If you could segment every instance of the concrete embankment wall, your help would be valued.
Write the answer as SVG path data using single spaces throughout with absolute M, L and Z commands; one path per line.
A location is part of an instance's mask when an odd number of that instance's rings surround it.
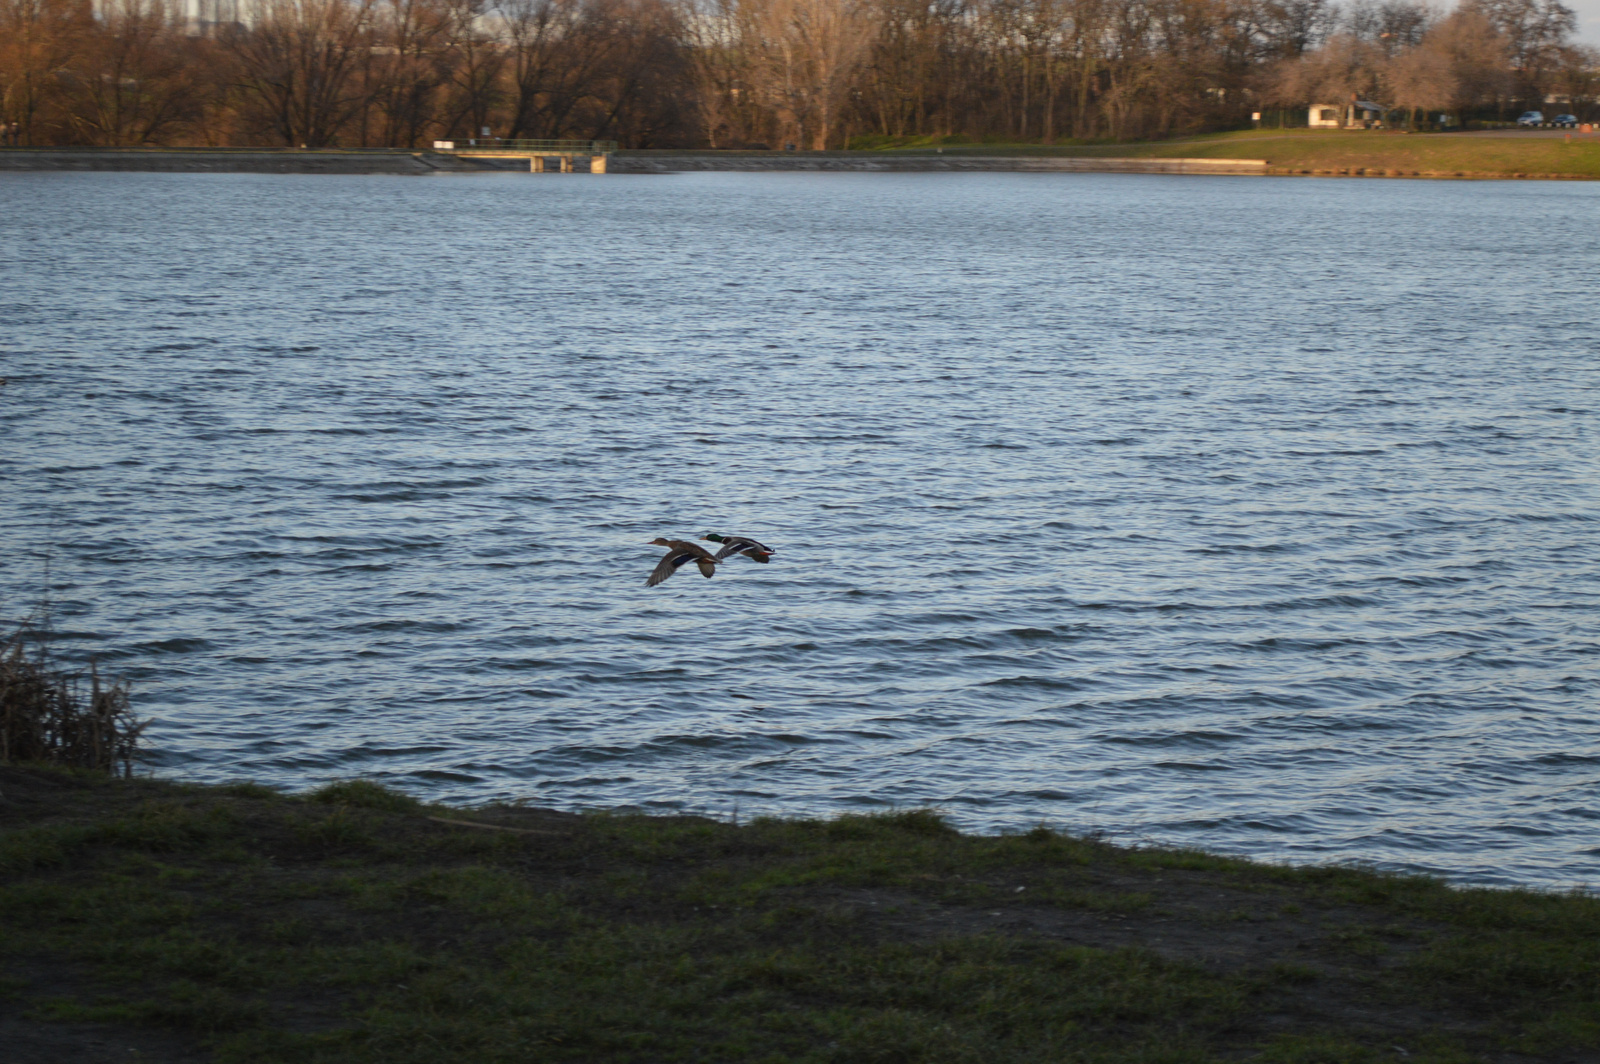
M 420 175 L 429 173 L 470 171 L 480 168 L 461 164 L 451 157 L 419 152 L 351 151 L 259 151 L 224 149 L 0 149 L 0 171 L 109 171 L 253 173 L 368 174 Z
M 1263 174 L 1268 166 L 1264 160 L 1164 158 L 1106 158 L 1038 156 L 986 156 L 943 154 L 818 153 L 738 152 L 714 153 L 624 152 L 611 156 L 608 166 L 611 173 L 653 173 L 703 171 L 980 172 L 1102 172 L 1205 174 Z
M 825 171 L 838 172 L 1105 172 L 1204 174 L 1258 174 L 1266 172 L 1265 161 L 1228 159 L 1132 159 L 1032 156 L 990 156 L 821 152 L 637 152 L 614 153 L 608 160 L 609 172 L 635 174 L 704 171 L 759 172 Z M 192 149 L 0 149 L 0 170 L 91 171 L 228 172 L 416 175 L 492 171 L 528 171 L 524 160 L 466 158 L 433 152 L 387 151 Z

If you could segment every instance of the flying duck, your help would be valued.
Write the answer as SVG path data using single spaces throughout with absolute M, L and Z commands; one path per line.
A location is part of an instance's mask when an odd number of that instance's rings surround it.
M 760 563 L 767 563 L 775 551 L 750 537 L 739 535 L 724 536 L 714 533 L 708 533 L 699 538 L 723 545 L 713 559 L 719 562 L 735 554 L 742 555 Z
M 651 541 L 651 545 L 668 547 L 668 553 L 663 557 L 647 580 L 646 587 L 653 587 L 663 582 L 682 566 L 693 561 L 704 577 L 713 577 L 718 559 L 713 557 L 707 550 L 691 542 L 658 537 Z

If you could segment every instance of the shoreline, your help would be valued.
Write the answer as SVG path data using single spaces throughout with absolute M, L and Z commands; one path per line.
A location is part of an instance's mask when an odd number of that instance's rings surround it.
M 11 1064 L 129 1060 L 134 1053 L 169 1062 L 568 1061 L 595 1064 L 681 1059 L 779 1062 L 1136 1060 L 1494 1064 L 1593 1060 L 1600 1051 L 1600 896 L 1449 886 L 1438 880 L 1337 866 L 1274 866 L 1194 851 L 1120 846 L 1042 828 L 1014 835 L 961 835 L 928 809 L 818 820 L 760 819 L 742 824 L 691 816 L 568 813 L 517 804 L 451 809 L 357 780 L 291 796 L 251 783 L 211 786 L 0 764 L 0 904 L 11 932 L 0 943 L 0 1036 Z
M 723 172 L 1057 172 L 1242 175 L 1262 175 L 1268 170 L 1266 160 L 1221 158 L 1056 156 L 953 153 L 818 152 L 796 153 L 768 152 L 634 152 L 621 152 L 612 156 L 609 168 L 614 173 Z
M 441 172 L 472 172 L 476 167 L 454 165 L 452 158 L 429 152 L 272 149 L 4 148 L 0 150 L 0 173 L 65 171 L 120 172 L 358 174 L 422 175 Z
M 980 154 L 972 152 L 784 152 L 635 150 L 612 153 L 607 161 L 609 174 L 659 174 L 689 172 L 787 172 L 934 173 L 991 172 L 1058 173 L 1122 173 L 1243 176 L 1373 177 L 1445 180 L 1594 180 L 1584 173 L 1427 169 L 1377 165 L 1318 166 L 1276 165 L 1268 159 L 1187 157 L 1012 154 Z M 429 151 L 366 149 L 290 149 L 0 148 L 0 172 L 85 172 L 272 173 L 418 176 L 528 171 L 521 159 L 486 159 Z
M 725 172 L 1108 172 L 1212 174 L 1263 174 L 1265 160 L 1222 159 L 990 156 L 856 152 L 615 152 L 608 156 L 608 173 L 649 174 L 716 171 Z M 257 149 L 15 149 L 0 149 L 0 171 L 223 172 L 425 175 L 494 172 L 528 172 L 527 163 L 520 159 L 488 158 L 428 151 Z

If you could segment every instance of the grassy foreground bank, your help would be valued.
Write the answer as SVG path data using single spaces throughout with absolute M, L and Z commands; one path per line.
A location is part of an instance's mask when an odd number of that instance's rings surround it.
M 951 138 L 857 138 L 851 143 L 864 149 L 925 151 L 936 148 L 947 153 L 1056 155 L 1090 157 L 1154 158 L 1249 158 L 1266 160 L 1271 173 L 1292 174 L 1505 178 L 1524 177 L 1600 179 L 1600 134 L 1574 134 L 1570 140 L 1524 135 L 1486 137 L 1456 134 L 1409 134 L 1391 131 L 1350 131 L 1295 129 L 1263 129 L 1214 134 L 1175 140 L 1122 143 L 1072 143 L 1053 146 L 956 142 Z
M 65 1061 L 380 1062 L 641 1061 L 1041 1062 L 1090 1061 L 1450 1062 L 1600 1059 L 1600 898 L 1448 888 L 1434 881 L 1337 868 L 1283 869 L 1190 852 L 1126 849 L 1043 830 L 997 838 L 957 835 L 928 810 L 825 821 L 760 821 L 740 826 L 698 818 L 563 814 L 525 807 L 443 810 L 364 783 L 343 783 L 297 799 L 251 785 L 213 788 L 0 766 L 0 1041 L 9 1064 Z

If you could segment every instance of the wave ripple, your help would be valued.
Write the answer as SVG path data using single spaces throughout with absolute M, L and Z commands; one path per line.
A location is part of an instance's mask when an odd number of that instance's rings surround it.
M 1600 880 L 1593 830 L 1600 805 L 1597 351 L 1592 323 L 1528 308 L 1595 305 L 1600 279 L 1588 233 L 1600 188 L 1588 184 L 1361 182 L 1106 175 L 761 175 L 423 180 L 260 175 L 0 174 L 0 267 L 7 286 L 0 412 L 0 590 L 15 615 L 41 594 L 45 555 L 66 652 L 93 653 L 133 677 L 161 771 L 209 780 L 246 776 L 294 787 L 362 773 L 453 802 L 524 798 L 557 805 L 798 813 L 934 802 L 974 829 L 1061 826 L 1280 859 L 1361 860 L 1478 882 L 1562 885 Z M 654 535 L 746 530 L 781 548 L 770 566 L 733 561 L 711 582 L 687 573 L 646 592 Z

